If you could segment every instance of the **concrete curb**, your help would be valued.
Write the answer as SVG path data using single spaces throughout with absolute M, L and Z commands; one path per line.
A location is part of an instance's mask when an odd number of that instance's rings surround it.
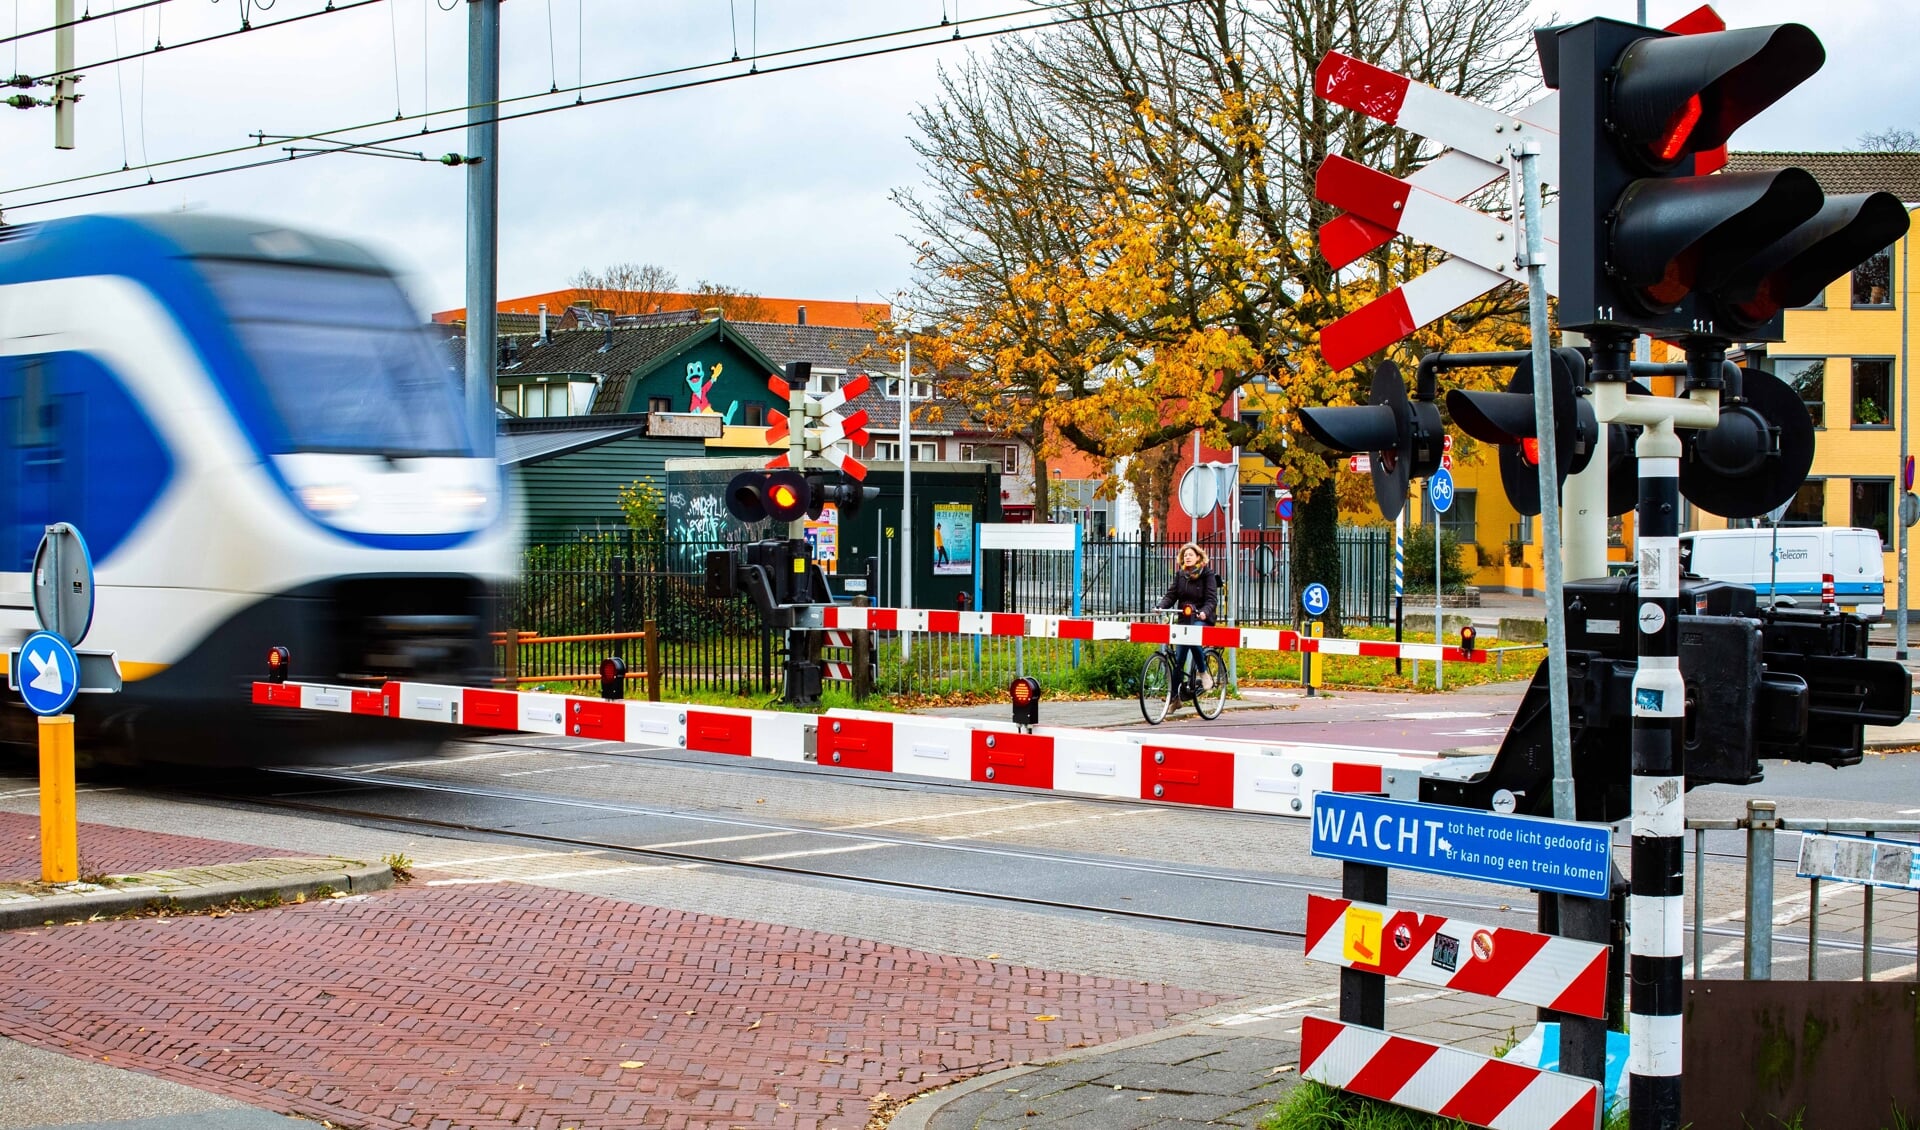
M 96 916 L 108 916 L 143 910 L 156 902 L 184 912 L 239 900 L 290 902 L 319 895 L 323 888 L 342 893 L 361 894 L 394 886 L 392 866 L 345 859 L 315 860 L 313 870 L 289 874 L 285 860 L 260 861 L 275 864 L 273 873 L 254 879 L 227 880 L 202 884 L 179 884 L 179 877 L 196 869 L 153 873 L 150 883 L 0 901 L 0 930 L 84 922 Z M 136 880 L 150 879 L 142 874 Z

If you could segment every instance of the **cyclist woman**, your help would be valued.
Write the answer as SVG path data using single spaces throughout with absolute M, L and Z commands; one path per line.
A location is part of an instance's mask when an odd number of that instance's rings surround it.
M 1219 587 L 1219 578 L 1210 566 L 1207 554 L 1196 543 L 1190 542 L 1182 546 L 1177 555 L 1178 565 L 1171 583 L 1158 608 L 1177 610 L 1177 623 L 1211 625 L 1215 617 Z M 1211 678 L 1206 672 L 1200 645 L 1184 644 L 1176 647 L 1176 673 L 1184 685 L 1186 696 L 1197 698 L 1202 691 L 1211 690 Z

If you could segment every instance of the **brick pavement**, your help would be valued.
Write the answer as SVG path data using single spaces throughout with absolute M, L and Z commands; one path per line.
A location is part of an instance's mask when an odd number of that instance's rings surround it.
M 118 874 L 147 871 L 160 864 L 169 867 L 201 866 L 240 862 L 268 856 L 294 856 L 300 854 L 198 837 L 149 832 L 84 821 L 78 825 L 78 853 L 81 874 Z M 39 816 L 0 811 L 0 881 L 38 881 L 41 871 Z
M 486 884 L 397 890 L 366 899 L 294 906 L 220 918 L 152 919 L 0 934 L 0 1026 L 15 1039 L 141 1071 L 262 1106 L 360 1127 L 861 1127 L 877 1091 L 901 1095 L 1005 1066 L 1140 1034 L 1220 1000 L 1206 993 L 945 956 L 808 930 L 663 909 L 537 887 Z

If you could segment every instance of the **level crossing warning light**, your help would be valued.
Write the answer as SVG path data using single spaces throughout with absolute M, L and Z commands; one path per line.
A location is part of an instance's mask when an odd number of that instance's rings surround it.
M 1464 657 L 1471 659 L 1475 652 L 1477 637 L 1477 633 L 1473 625 L 1469 624 L 1463 626 L 1460 631 L 1460 649 Z
M 1032 726 L 1039 724 L 1038 705 L 1040 697 L 1040 684 L 1036 678 L 1029 676 L 1021 676 L 1013 679 L 1008 687 L 1012 710 L 1012 721 L 1018 725 Z
M 753 523 L 769 519 L 779 522 L 791 522 L 809 511 L 810 486 L 806 477 L 794 470 L 745 471 L 733 477 L 727 488 L 726 503 L 729 513 L 739 521 Z
M 284 646 L 272 646 L 267 653 L 268 681 L 276 684 L 285 682 L 290 665 L 290 650 Z
M 602 659 L 599 669 L 600 690 L 601 698 L 610 702 L 624 698 L 627 667 L 623 660 L 614 656 L 609 656 Z

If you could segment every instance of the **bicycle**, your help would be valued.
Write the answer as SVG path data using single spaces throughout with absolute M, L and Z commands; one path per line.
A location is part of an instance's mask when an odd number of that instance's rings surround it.
M 1216 719 L 1223 710 L 1228 687 L 1228 675 L 1224 656 L 1217 647 L 1202 648 L 1200 670 L 1212 678 L 1210 687 L 1201 691 L 1204 681 L 1196 683 L 1191 694 L 1180 683 L 1175 644 L 1165 643 L 1143 661 L 1138 688 L 1138 695 L 1143 717 L 1147 723 L 1157 725 L 1176 709 L 1182 698 L 1188 699 L 1203 719 Z M 1189 679 L 1199 679 L 1197 673 Z

